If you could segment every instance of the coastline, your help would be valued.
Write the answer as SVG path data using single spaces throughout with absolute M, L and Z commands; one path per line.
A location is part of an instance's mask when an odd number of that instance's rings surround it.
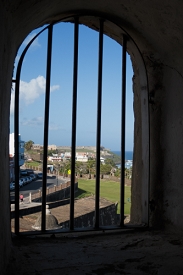
M 126 160 L 131 160 L 132 162 L 133 158 L 133 151 L 125 151 L 125 160 L 128 161 Z M 121 157 L 121 151 L 110 151 L 113 153 Z

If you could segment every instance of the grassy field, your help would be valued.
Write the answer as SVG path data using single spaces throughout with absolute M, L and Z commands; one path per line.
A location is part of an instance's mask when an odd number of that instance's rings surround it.
M 118 202 L 118 208 L 117 212 L 119 215 L 120 203 L 120 186 L 119 182 L 115 182 L 111 181 L 101 180 L 100 185 L 100 196 L 112 202 Z M 76 194 L 76 198 L 81 198 L 95 194 L 95 180 L 87 179 L 78 179 L 78 191 Z M 125 209 L 124 214 L 130 214 L 131 200 L 131 187 L 127 186 L 125 186 Z
M 28 162 L 30 161 L 28 161 L 24 164 L 27 165 L 25 164 L 37 167 L 42 164 L 40 162 L 32 161 Z

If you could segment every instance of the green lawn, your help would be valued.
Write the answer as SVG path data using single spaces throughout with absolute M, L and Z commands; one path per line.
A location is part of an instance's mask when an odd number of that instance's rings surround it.
M 120 203 L 120 183 L 111 181 L 101 180 L 100 185 L 100 196 L 112 202 L 118 202 L 118 208 L 117 212 L 119 215 Z M 76 195 L 76 198 L 81 198 L 95 194 L 95 180 L 87 179 L 78 179 L 78 192 L 74 195 Z M 125 209 L 124 214 L 130 214 L 131 200 L 131 187 L 127 186 L 125 186 Z
M 28 164 L 27 165 L 38 167 L 41 163 L 36 161 L 29 161 L 31 162 L 28 161 L 24 163 L 26 164 L 24 165 Z

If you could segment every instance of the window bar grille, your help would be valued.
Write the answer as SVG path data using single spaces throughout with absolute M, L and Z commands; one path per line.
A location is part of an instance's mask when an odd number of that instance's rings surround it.
M 15 83 L 15 116 L 14 120 L 15 144 L 15 234 L 19 235 L 19 105 L 20 79 L 21 69 L 24 57 L 29 47 L 38 36 L 41 33 L 48 27 L 48 37 L 47 60 L 46 85 L 45 110 L 44 133 L 44 148 L 43 171 L 42 196 L 42 224 L 41 230 L 46 231 L 46 201 L 47 167 L 48 134 L 49 116 L 50 85 L 51 71 L 52 34 L 53 30 L 53 24 L 45 28 L 30 41 L 24 50 L 21 56 L 17 67 L 16 78 L 13 82 Z M 99 210 L 100 188 L 100 152 L 101 130 L 101 120 L 102 98 L 102 70 L 103 48 L 103 36 L 104 20 L 100 18 L 99 41 L 98 66 L 98 91 L 97 114 L 97 123 L 96 146 L 96 172 L 95 195 L 95 229 L 99 229 Z M 71 160 L 71 185 L 70 208 L 70 230 L 74 230 L 74 196 L 75 174 L 75 164 L 76 142 L 76 124 L 77 102 L 77 84 L 78 62 L 78 49 L 79 19 L 75 17 L 74 47 L 73 85 L 73 95 L 72 118 L 72 136 L 71 143 L 72 141 Z M 120 226 L 124 227 L 124 210 L 125 164 L 125 136 L 126 102 L 126 62 L 127 36 L 123 34 L 122 61 L 122 86 L 121 127 L 121 180 L 120 184 L 121 188 L 120 191 Z
M 45 104 L 45 108 L 44 127 L 44 144 L 43 167 L 43 172 L 42 191 L 42 217 L 41 230 L 44 231 L 45 231 L 46 219 L 46 193 L 47 173 L 47 160 L 48 142 L 48 138 L 49 118 L 49 112 L 50 92 L 50 88 L 51 68 L 51 64 L 52 44 L 52 39 L 53 29 L 53 25 L 51 24 L 48 28 L 48 37 L 47 56 L 47 61 L 46 80 L 46 89 Z
M 71 177 L 70 196 L 70 230 L 73 230 L 74 228 L 74 199 L 75 179 L 75 165 L 76 145 L 76 125 L 77 105 L 77 84 L 78 64 L 78 39 L 79 29 L 78 18 L 75 18 L 74 40 L 74 55 L 73 74 L 73 95 L 72 114 L 72 133 L 71 144 L 72 148 L 71 153 Z
M 95 229 L 98 229 L 99 227 L 99 209 L 100 189 L 100 152 L 101 132 L 101 116 L 102 96 L 102 71 L 103 51 L 103 23 L 104 23 L 102 19 L 100 19 L 100 23 L 99 40 L 99 47 L 98 66 L 98 93 L 97 112 L 97 127 L 96 146 L 96 177 L 95 196 Z
M 121 117 L 121 174 L 120 193 L 120 226 L 124 226 L 124 208 L 125 184 L 125 129 L 126 109 L 126 49 L 127 39 L 126 35 L 123 35 L 123 39 L 122 56 L 122 98 Z

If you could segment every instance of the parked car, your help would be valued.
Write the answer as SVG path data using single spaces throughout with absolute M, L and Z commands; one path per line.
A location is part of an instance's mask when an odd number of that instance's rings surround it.
M 26 170 L 21 170 L 20 173 L 22 176 L 27 175 L 28 174 Z
M 15 188 L 15 184 L 16 183 L 12 182 L 10 184 L 10 190 L 14 190 Z
M 19 179 L 19 188 L 23 187 L 24 183 L 22 179 Z
M 30 181 L 29 177 L 27 177 L 25 178 L 26 184 L 30 183 Z
M 23 180 L 23 185 L 26 185 L 28 182 L 26 177 L 21 178 L 22 182 Z
M 32 182 L 32 180 L 31 176 L 28 176 L 27 178 L 28 182 Z
M 30 174 L 30 176 L 32 180 L 32 181 L 36 179 L 36 175 L 34 174 Z
M 34 173 L 32 169 L 26 169 L 28 175 L 30 175 Z
M 39 179 L 42 179 L 43 175 L 43 173 L 38 173 L 37 176 Z

